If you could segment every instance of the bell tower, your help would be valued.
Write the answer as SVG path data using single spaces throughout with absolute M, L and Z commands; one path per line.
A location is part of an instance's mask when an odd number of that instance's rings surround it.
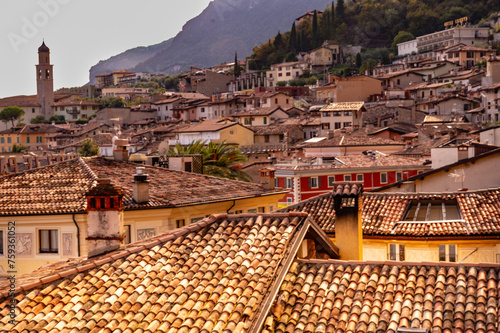
M 37 99 L 38 103 L 41 107 L 41 113 L 45 118 L 47 120 L 54 114 L 53 109 L 54 100 L 53 83 L 53 65 L 50 64 L 50 49 L 43 43 L 38 49 L 38 55 L 39 61 L 37 66 L 36 64 L 37 86 Z

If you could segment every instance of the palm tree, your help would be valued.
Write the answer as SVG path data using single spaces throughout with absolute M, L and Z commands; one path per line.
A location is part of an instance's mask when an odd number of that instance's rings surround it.
M 243 155 L 241 151 L 224 142 L 217 144 L 210 141 L 206 146 L 206 142 L 201 140 L 196 140 L 185 146 L 178 144 L 174 147 L 170 147 L 168 154 L 171 155 L 177 155 L 200 154 L 203 156 L 203 173 L 208 175 L 236 180 L 251 181 L 251 177 L 241 170 L 241 162 L 245 162 L 249 160 Z

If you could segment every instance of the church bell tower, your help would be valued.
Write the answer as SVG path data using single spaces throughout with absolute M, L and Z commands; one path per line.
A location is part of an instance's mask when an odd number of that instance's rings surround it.
M 37 99 L 38 103 L 41 107 L 41 113 L 47 121 L 54 114 L 53 109 L 54 100 L 53 83 L 53 65 L 50 64 L 50 49 L 43 43 L 38 49 L 39 62 L 36 66 L 37 84 Z

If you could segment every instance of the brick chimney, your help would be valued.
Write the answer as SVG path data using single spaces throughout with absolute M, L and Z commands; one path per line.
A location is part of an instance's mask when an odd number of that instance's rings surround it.
M 124 191 L 120 188 L 113 186 L 109 179 L 98 179 L 98 184 L 86 193 L 87 203 L 87 231 L 88 257 L 92 257 L 118 249 L 123 243 L 124 226 L 123 225 L 123 202 Z
M 145 167 L 136 167 L 136 174 L 134 175 L 133 188 L 133 197 L 136 203 L 147 203 L 149 200 L 149 185 L 150 181 L 147 179 L 149 174 L 145 174 Z
M 362 193 L 363 191 L 361 182 L 346 182 L 344 183 L 338 183 L 334 185 L 333 193 L 335 213 L 335 242 L 340 252 L 340 260 L 363 260 L 363 244 L 362 221 Z
M 115 160 L 118 161 L 128 161 L 129 156 L 129 152 L 127 148 L 129 145 L 129 143 L 127 139 L 115 139 L 113 142 L 113 155 Z
M 275 169 L 273 168 L 264 168 L 260 170 L 259 169 L 261 184 L 265 189 L 269 190 L 273 190 L 275 187 Z

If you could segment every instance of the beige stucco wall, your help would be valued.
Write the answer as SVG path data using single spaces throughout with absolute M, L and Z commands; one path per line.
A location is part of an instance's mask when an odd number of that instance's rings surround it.
M 86 239 L 87 235 L 87 215 L 83 214 L 49 215 L 6 217 L 0 217 L 0 229 L 3 233 L 4 254 L 0 256 L 0 266 L 7 272 L 7 238 L 8 224 L 11 220 L 16 222 L 16 233 L 19 238 L 16 247 L 17 252 L 15 257 L 17 276 L 33 271 L 42 265 L 66 260 L 78 256 L 77 237 L 77 229 L 73 221 L 73 215 L 80 229 L 80 254 L 85 257 L 88 251 Z M 186 224 L 191 223 L 192 219 L 199 219 L 213 214 L 228 213 L 248 213 L 261 211 L 268 213 L 277 209 L 279 200 L 283 197 L 283 194 L 273 194 L 273 195 L 243 199 L 238 199 L 221 202 L 170 209 L 156 209 L 129 211 L 124 211 L 124 225 L 130 228 L 131 242 L 137 242 L 141 237 L 156 235 L 176 228 L 176 220 L 184 219 Z M 58 229 L 58 237 L 59 253 L 49 254 L 39 254 L 38 229 Z
M 240 146 L 248 146 L 253 144 L 254 140 L 254 132 L 240 125 L 235 125 L 220 131 L 220 139 L 217 141 L 213 141 L 216 143 L 220 143 L 224 141 L 231 144 L 236 144 Z

